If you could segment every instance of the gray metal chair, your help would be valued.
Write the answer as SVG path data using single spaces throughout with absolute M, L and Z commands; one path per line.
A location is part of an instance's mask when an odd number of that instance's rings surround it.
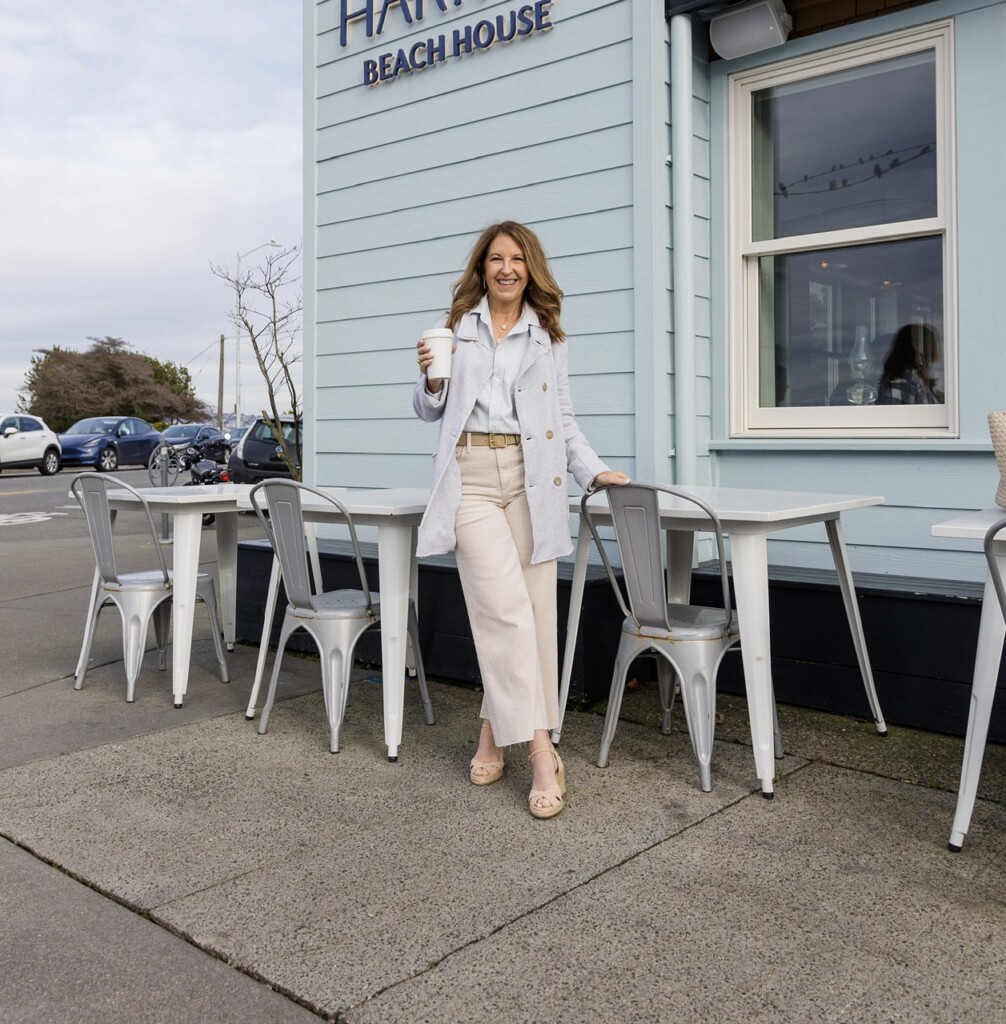
M 172 572 L 168 569 L 151 510 L 141 494 L 122 480 L 103 473 L 88 472 L 80 474 L 72 481 L 71 491 L 84 512 L 96 561 L 96 576 L 74 688 L 82 689 L 99 614 L 109 602 L 118 608 L 122 621 L 124 661 L 127 679 L 127 702 L 135 701 L 135 684 L 141 668 L 150 620 L 153 618 L 161 671 L 166 667 L 165 652 L 168 636 L 173 585 Z M 123 573 L 117 569 L 113 528 L 115 513 L 111 510 L 108 499 L 109 488 L 129 491 L 139 502 L 146 516 L 158 562 L 157 568 Z M 222 681 L 228 682 L 228 670 L 222 644 L 214 580 L 210 574 L 201 572 L 197 575 L 196 596 L 206 604 Z
M 288 602 L 283 621 L 271 679 L 258 730 L 261 735 L 267 730 L 286 644 L 293 632 L 302 628 L 311 635 L 318 647 L 321 661 L 323 692 L 330 733 L 329 749 L 334 753 L 339 751 L 339 734 L 345 711 L 356 643 L 363 632 L 380 624 L 380 596 L 369 589 L 355 527 L 351 516 L 339 500 L 331 494 L 298 482 L 284 479 L 271 479 L 258 484 L 250 491 L 250 500 L 271 541 L 279 563 Z M 345 589 L 315 594 L 312 589 L 301 497 L 302 493 L 310 493 L 332 504 L 343 516 L 349 531 L 360 581 L 360 589 Z M 408 633 L 415 657 L 418 678 L 427 724 L 435 724 L 419 646 L 418 625 L 414 602 L 409 601 Z M 265 507 L 260 503 L 260 495 L 264 495 Z
M 689 733 L 699 767 L 702 791 L 711 791 L 711 759 L 715 717 L 717 670 L 724 654 L 740 640 L 736 614 L 732 611 L 721 524 L 710 506 L 680 488 L 635 484 L 600 489 L 606 492 L 619 551 L 628 603 L 622 592 L 591 513 L 586 494 L 581 501 L 581 510 L 598 550 L 624 616 L 597 765 L 605 768 L 618 720 L 629 663 L 648 651 L 657 655 L 659 689 L 662 707 L 662 731 L 669 733 L 675 672 L 679 680 Z M 724 608 L 711 608 L 685 604 L 668 604 L 668 586 L 662 551 L 659 506 L 659 493 L 670 494 L 701 509 L 710 520 L 710 531 L 715 534 Z

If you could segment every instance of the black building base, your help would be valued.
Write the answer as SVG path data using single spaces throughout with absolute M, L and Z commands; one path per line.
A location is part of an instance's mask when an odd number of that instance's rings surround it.
M 955 735 L 965 735 L 982 597 L 981 585 L 947 583 L 919 593 L 919 581 L 859 574 L 855 582 L 880 704 L 888 723 Z M 840 593 L 832 574 L 770 568 L 770 611 L 773 655 L 772 668 L 777 700 L 783 703 L 870 718 Z M 442 557 L 421 560 L 419 571 L 420 640 L 427 671 L 432 675 L 476 684 L 481 678 L 454 558 Z M 601 567 L 589 566 L 570 688 L 571 699 L 593 701 L 608 695 L 622 617 Z M 253 643 L 259 641 L 272 555 L 265 540 L 241 542 L 238 555 L 237 639 Z M 358 586 L 348 542 L 320 542 L 325 589 Z M 1006 674 L 1001 667 L 989 736 L 992 742 L 1006 743 Z M 699 568 L 693 575 L 693 601 L 710 605 L 721 604 L 718 576 Z M 559 562 L 559 655 L 562 660 L 573 564 Z M 742 658 L 728 654 L 721 667 L 717 686 L 724 692 L 744 694 Z M 366 663 L 381 664 L 379 634 L 362 637 L 356 657 Z M 369 584 L 378 589 L 376 545 L 363 545 Z M 631 671 L 641 679 L 654 678 L 651 659 L 641 659 Z M 301 630 L 290 642 L 294 649 L 313 650 L 313 641 Z M 278 614 L 270 643 L 277 644 L 280 618 Z

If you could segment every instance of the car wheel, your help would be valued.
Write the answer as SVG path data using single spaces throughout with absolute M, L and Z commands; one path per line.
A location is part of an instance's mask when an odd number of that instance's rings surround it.
M 117 453 L 114 447 L 108 446 L 101 451 L 97 466 L 98 470 L 104 472 L 114 472 L 118 467 L 118 458 Z
M 39 467 L 39 472 L 43 475 L 52 475 L 58 472 L 60 468 L 60 455 L 55 449 L 51 448 L 45 452 L 42 462 Z

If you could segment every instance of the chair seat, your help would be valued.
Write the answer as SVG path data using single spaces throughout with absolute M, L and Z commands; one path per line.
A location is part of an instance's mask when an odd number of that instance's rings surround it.
M 110 592 L 121 591 L 137 591 L 160 590 L 171 591 L 173 582 L 173 570 L 168 569 L 169 584 L 165 585 L 161 570 L 141 571 L 118 574 L 118 585 L 110 582 L 103 582 L 103 589 Z M 213 578 L 208 573 L 200 572 L 197 575 L 197 586 Z
M 652 637 L 656 639 L 692 640 L 715 639 L 722 639 L 739 633 L 736 614 L 732 614 L 729 626 L 723 622 L 723 609 L 712 607 L 670 604 L 668 610 L 669 632 L 660 627 L 640 627 L 635 617 L 631 616 L 623 621 L 623 632 L 643 637 Z
M 343 618 L 350 619 L 367 617 L 367 605 L 366 596 L 362 591 L 347 589 L 323 593 L 314 597 L 315 609 L 288 607 L 288 613 L 298 618 L 312 619 L 321 618 L 338 619 Z M 373 621 L 378 621 L 380 617 L 379 595 L 372 592 L 371 608 Z

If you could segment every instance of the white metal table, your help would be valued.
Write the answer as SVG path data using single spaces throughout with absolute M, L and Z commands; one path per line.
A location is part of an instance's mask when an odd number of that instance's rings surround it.
M 214 514 L 218 552 L 218 573 L 221 624 L 228 649 L 233 650 L 235 630 L 238 500 L 249 492 L 249 485 L 218 484 L 201 486 L 182 486 L 137 488 L 154 514 L 164 513 L 172 516 L 173 534 L 172 652 L 172 688 L 175 707 L 180 707 L 187 689 L 203 514 Z M 110 490 L 109 501 L 112 511 L 135 510 L 141 507 L 134 495 L 124 490 Z M 97 574 L 90 601 L 97 599 Z M 83 667 L 78 663 L 77 675 Z
M 728 536 L 755 764 L 764 797 L 773 796 L 774 772 L 774 698 L 771 669 L 767 540 L 769 533 L 815 523 L 824 523 L 867 696 L 879 734 L 888 731 L 877 698 L 840 521 L 843 512 L 884 503 L 882 497 L 714 487 L 688 487 L 689 491 L 715 510 Z M 686 603 L 691 573 L 694 533 L 709 530 L 709 519 L 695 506 L 660 493 L 661 524 L 666 532 L 668 549 L 669 601 Z M 575 556 L 566 643 L 560 686 L 560 716 L 564 714 L 569 687 L 591 539 L 589 529 L 581 517 Z M 611 524 L 603 493 L 590 500 L 592 514 L 599 525 Z M 570 511 L 579 514 L 579 498 L 570 501 Z M 562 721 L 552 738 L 558 742 Z
M 381 609 L 381 628 L 384 728 L 389 760 L 396 761 L 402 733 L 409 598 L 417 595 L 418 570 L 415 557 L 417 529 L 429 499 L 429 489 L 394 488 L 353 491 L 339 488 L 319 488 L 331 492 L 346 507 L 356 526 L 375 526 L 377 530 L 379 586 Z M 268 592 L 259 657 L 247 715 L 252 718 L 264 671 L 269 637 L 271 633 L 280 577 L 278 561 L 274 556 Z M 302 496 L 303 513 L 306 523 L 338 523 L 342 518 L 337 508 L 306 491 Z M 245 494 L 239 507 L 250 510 L 252 504 Z
M 987 570 L 984 590 L 959 793 L 949 846 L 955 852 L 959 852 L 969 828 L 975 803 L 1006 631 L 1006 625 L 991 576 Z M 1006 516 L 1006 510 L 996 507 L 970 513 L 932 526 L 932 536 L 983 541 L 988 528 Z M 1001 572 L 1006 573 L 1006 530 L 1002 540 L 994 541 L 993 551 Z

